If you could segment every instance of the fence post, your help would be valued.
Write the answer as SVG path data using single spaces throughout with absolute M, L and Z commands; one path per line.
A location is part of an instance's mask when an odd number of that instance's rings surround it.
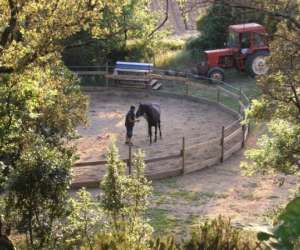
M 186 95 L 189 96 L 189 83 L 186 79 L 185 83 L 186 87 Z
M 245 144 L 245 136 L 246 126 L 244 123 L 242 126 L 242 148 L 244 148 Z
M 107 76 L 109 72 L 108 69 L 108 62 L 106 62 L 106 66 L 105 71 L 106 71 L 105 78 L 106 88 L 108 88 L 108 80 Z
M 247 124 L 248 134 L 249 136 L 250 132 L 250 120 Z
M 217 88 L 217 101 L 219 104 L 220 100 L 220 90 L 218 86 Z
M 181 152 L 182 158 L 182 174 L 184 174 L 185 170 L 185 137 L 183 137 L 182 140 L 182 148 Z
M 242 88 L 240 86 L 239 92 L 239 96 L 241 97 L 239 97 L 241 101 L 242 92 Z
M 127 153 L 129 153 L 127 165 L 128 165 L 128 172 L 130 176 L 131 174 L 132 170 L 131 172 L 132 162 L 132 147 L 133 146 L 129 145 L 129 152 Z
M 242 143 L 242 148 L 244 148 L 245 144 L 245 135 L 247 127 L 247 124 L 243 123 L 242 128 L 242 136 L 243 134 Z M 244 123 L 245 121 L 245 111 L 243 109 L 242 117 Z
M 242 111 L 242 105 L 241 107 L 242 99 L 242 89 L 240 86 L 239 95 L 239 111 L 240 115 Z
M 221 164 L 224 160 L 224 142 L 225 132 L 225 128 L 226 127 L 222 126 L 222 130 L 221 143 L 221 160 L 220 158 Z

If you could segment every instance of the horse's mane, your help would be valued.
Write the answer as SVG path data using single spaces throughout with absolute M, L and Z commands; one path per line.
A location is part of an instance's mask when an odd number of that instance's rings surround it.
M 157 103 L 142 103 L 139 105 L 141 105 L 146 109 L 144 110 L 152 111 L 153 109 L 157 111 L 159 114 L 160 112 L 160 105 Z
M 141 105 L 144 110 L 144 111 L 147 115 L 147 118 L 148 122 L 155 123 L 158 121 L 160 121 L 160 108 L 159 104 L 147 103 L 142 103 L 139 105 Z M 156 105 L 157 107 L 154 106 Z

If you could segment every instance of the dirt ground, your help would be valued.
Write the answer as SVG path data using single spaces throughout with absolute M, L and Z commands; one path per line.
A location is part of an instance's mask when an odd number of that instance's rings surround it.
M 270 222 L 270 214 L 281 205 L 284 205 L 293 194 L 300 180 L 300 178 L 295 176 L 252 176 L 250 177 L 244 176 L 240 168 L 240 163 L 245 160 L 244 154 L 244 150 L 241 150 L 223 163 L 195 173 L 167 180 L 154 182 L 154 195 L 153 200 L 149 214 L 152 218 L 153 225 L 158 225 L 159 230 L 164 231 L 168 231 L 185 235 L 187 227 L 196 223 L 201 219 L 209 217 L 214 218 L 221 215 L 231 218 L 234 224 L 246 225 L 249 223 L 263 223 Z M 154 218 L 157 212 L 165 214 L 164 220 L 169 222 L 166 227 L 160 228 L 159 222 Z M 256 140 L 255 134 L 250 136 L 247 143 L 247 148 L 255 146 Z M 284 184 L 280 187 L 277 182 L 284 177 Z
M 186 236 L 193 226 L 205 218 L 214 218 L 220 215 L 231 218 L 233 224 L 241 226 L 253 223 L 270 223 L 270 219 L 268 215 L 272 214 L 272 211 L 282 205 L 286 204 L 300 180 L 300 178 L 295 176 L 285 176 L 285 180 L 283 186 L 278 186 L 278 180 L 284 176 L 258 176 L 247 177 L 242 174 L 240 167 L 240 163 L 245 160 L 244 155 L 244 150 L 241 150 L 223 163 L 194 173 L 178 177 L 153 182 L 153 195 L 148 213 L 148 217 L 157 234 L 165 232 Z M 255 145 L 256 136 L 252 134 L 247 142 L 247 148 Z M 91 194 L 95 195 L 99 194 L 99 189 L 90 189 Z
M 202 142 L 213 138 L 220 137 L 222 126 L 228 125 L 235 119 L 232 115 L 225 112 L 216 106 L 172 98 L 153 96 L 142 92 L 124 91 L 114 92 L 111 90 L 100 92 L 89 92 L 90 101 L 89 122 L 87 127 L 78 129 L 81 136 L 75 143 L 77 147 L 77 151 L 80 158 L 80 162 L 92 161 L 104 159 L 107 148 L 112 138 L 116 137 L 121 158 L 128 158 L 128 146 L 124 144 L 125 134 L 126 133 L 124 123 L 125 115 L 128 111 L 130 106 L 135 104 L 136 108 L 140 102 L 147 103 L 158 103 L 161 107 L 161 115 L 162 139 L 150 146 L 147 136 L 147 125 L 145 119 L 141 118 L 134 128 L 134 134 L 133 138 L 134 146 L 134 150 L 140 148 L 144 150 L 147 158 L 159 157 L 174 154 L 180 153 L 182 137 L 185 136 L 187 144 L 191 143 Z

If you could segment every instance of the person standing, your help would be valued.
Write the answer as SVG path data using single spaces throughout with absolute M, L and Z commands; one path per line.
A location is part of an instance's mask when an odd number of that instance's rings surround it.
M 133 145 L 131 139 L 132 141 L 133 132 L 133 128 L 136 122 L 140 121 L 134 118 L 136 118 L 135 113 L 135 106 L 131 106 L 130 109 L 126 115 L 125 121 L 126 133 L 126 137 L 125 144 Z

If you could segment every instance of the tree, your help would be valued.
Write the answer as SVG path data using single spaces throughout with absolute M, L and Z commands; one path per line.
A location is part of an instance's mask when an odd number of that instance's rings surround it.
M 75 197 L 70 199 L 68 203 L 68 210 L 66 218 L 59 222 L 55 223 L 55 234 L 53 234 L 50 244 L 48 247 L 50 249 L 55 249 L 60 250 L 80 248 L 83 246 L 90 250 L 94 250 L 95 239 L 95 235 L 100 232 L 103 228 L 102 222 L 103 224 L 102 212 L 98 202 L 92 196 L 89 192 L 82 188 L 77 192 Z
M 10 225 L 19 226 L 15 229 L 28 234 L 28 245 L 40 249 L 44 247 L 52 233 L 54 221 L 58 220 L 65 215 L 66 209 L 65 205 L 70 178 L 70 168 L 74 160 L 74 150 L 67 146 L 70 140 L 76 136 L 76 127 L 85 122 L 85 113 L 87 106 L 87 99 L 81 92 L 76 77 L 66 69 L 61 60 L 61 53 L 65 47 L 64 43 L 65 39 L 83 29 L 87 30 L 96 37 L 106 32 L 97 25 L 102 17 L 105 6 L 113 6 L 117 12 L 122 7 L 113 1 L 92 0 L 64 1 L 0 0 L 0 146 L 1 178 L 5 194 L 1 199 L 5 198 L 6 204 L 6 209 L 15 223 Z M 78 41 L 74 41 L 70 46 L 78 45 Z
M 177 2 L 180 13 L 181 16 L 186 30 L 188 30 L 188 18 L 189 20 L 188 11 L 188 4 L 187 0 L 176 0 L 176 2 Z
M 48 145 L 46 145 L 44 141 L 32 134 L 32 143 L 35 145 L 23 151 L 21 157 L 16 163 L 16 167 L 12 172 L 8 184 L 9 191 L 7 205 L 17 217 L 11 219 L 11 223 L 14 222 L 16 227 L 20 232 L 25 232 L 29 240 L 28 245 L 35 249 L 43 249 L 44 246 L 49 244 L 49 241 L 53 232 L 52 228 L 57 219 L 65 216 L 68 193 L 67 188 L 70 182 L 70 178 L 69 171 L 72 165 L 71 152 L 67 153 L 63 153 L 55 148 L 50 149 Z
M 148 200 L 152 190 L 149 183 L 144 176 L 144 164 L 143 155 L 140 151 L 134 156 L 133 165 L 133 172 L 131 176 L 125 176 L 125 164 L 119 160 L 118 152 L 114 144 L 112 145 L 107 157 L 108 162 L 107 167 L 107 172 L 102 182 L 101 187 L 103 192 L 102 197 L 102 204 L 104 212 L 108 221 L 107 224 L 108 225 L 107 232 L 111 234 L 112 238 L 110 244 L 114 245 L 115 249 L 148 249 L 148 246 L 152 230 L 151 226 L 146 223 L 143 217 L 145 210 L 148 205 Z
M 262 121 L 267 122 L 268 134 L 263 136 L 258 142 L 258 147 L 250 150 L 246 153 L 247 157 L 254 161 L 254 164 L 244 165 L 248 170 L 266 172 L 278 171 L 286 173 L 294 173 L 299 170 L 300 149 L 299 144 L 300 140 L 299 136 L 300 128 L 299 124 L 300 110 L 300 91 L 299 87 L 300 81 L 299 67 L 300 57 L 299 51 L 300 47 L 299 41 L 300 37 L 300 7 L 298 1 L 279 1 L 275 3 L 268 1 L 261 1 L 260 4 L 256 1 L 256 6 L 251 5 L 245 5 L 244 8 L 254 11 L 259 11 L 267 15 L 275 18 L 280 22 L 277 26 L 277 31 L 274 35 L 274 38 L 270 45 L 271 55 L 268 60 L 270 66 L 270 70 L 269 74 L 258 79 L 258 84 L 262 90 L 263 94 L 256 100 L 252 102 L 251 108 L 248 113 L 248 117 L 258 122 Z M 242 8 L 244 5 L 236 5 L 232 3 L 236 8 Z
M 153 50 L 152 40 L 156 40 L 156 34 L 159 33 L 155 28 L 156 18 L 158 14 L 152 11 L 151 11 L 148 0 L 123 0 L 118 2 L 119 9 L 114 5 L 106 5 L 103 10 L 102 18 L 98 22 L 99 28 L 105 32 L 95 36 L 87 30 L 83 30 L 77 33 L 65 41 L 66 48 L 64 51 L 64 60 L 67 65 L 86 65 L 103 64 L 107 62 L 113 63 L 117 60 L 124 59 L 146 60 L 149 59 L 148 50 Z M 82 44 L 86 46 L 74 46 L 74 41 L 82 41 L 77 44 Z

